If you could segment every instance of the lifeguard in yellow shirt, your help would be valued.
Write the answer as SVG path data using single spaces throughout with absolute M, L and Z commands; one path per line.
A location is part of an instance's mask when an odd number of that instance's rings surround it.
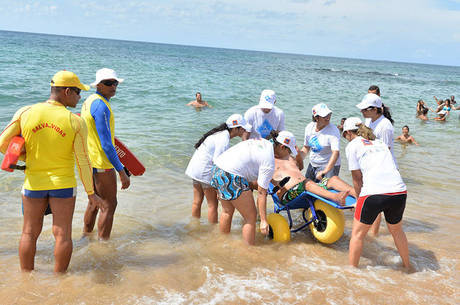
M 89 154 L 93 170 L 93 176 L 95 183 L 95 191 L 103 199 L 103 204 L 100 208 L 98 223 L 98 235 L 100 239 L 109 239 L 113 223 L 114 214 L 117 204 L 117 181 L 116 172 L 118 173 L 122 186 L 122 190 L 128 188 L 130 184 L 130 179 L 127 175 L 120 161 L 115 149 L 114 144 L 115 121 L 109 100 L 115 95 L 118 85 L 124 79 L 118 78 L 114 70 L 106 68 L 102 68 L 96 72 L 96 80 L 91 85 L 97 88 L 96 93 L 91 95 L 87 98 L 82 106 L 81 115 L 87 125 L 88 131 L 88 144 Z M 84 226 L 83 230 L 85 234 L 92 232 L 94 227 L 99 210 L 98 206 L 89 201 L 84 217 Z
M 67 270 L 70 260 L 73 248 L 71 236 L 73 216 L 76 198 L 76 181 L 74 171 L 76 162 L 79 174 L 90 202 L 98 207 L 103 201 L 94 193 L 91 165 L 87 151 L 87 132 L 86 125 L 80 117 L 70 112 L 66 107 L 75 107 L 80 98 L 80 91 L 90 89 L 87 85 L 82 84 L 77 76 L 69 71 L 60 71 L 53 76 L 51 83 L 51 93 L 48 101 L 24 107 L 17 111 L 10 123 L 0 135 L 0 152 L 5 153 L 11 140 L 15 136 L 22 135 L 25 141 L 25 154 L 21 157 L 26 161 L 25 178 L 22 194 L 24 220 L 22 234 L 19 246 L 19 255 L 21 268 L 24 272 L 34 270 L 34 261 L 37 240 L 42 228 L 45 211 L 49 204 L 53 215 L 52 231 L 56 241 L 55 246 L 55 272 L 63 272 Z

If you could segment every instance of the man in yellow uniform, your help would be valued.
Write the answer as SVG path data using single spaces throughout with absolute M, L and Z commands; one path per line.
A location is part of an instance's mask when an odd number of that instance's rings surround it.
M 130 183 L 130 179 L 126 173 L 123 166 L 120 161 L 114 146 L 114 137 L 115 121 L 109 101 L 116 93 L 117 86 L 124 79 L 118 78 L 114 70 L 106 68 L 96 71 L 96 81 L 90 85 L 97 88 L 96 93 L 88 97 L 82 106 L 81 115 L 87 125 L 88 131 L 88 144 L 89 154 L 93 170 L 93 175 L 96 193 L 102 198 L 103 202 L 100 211 L 98 222 L 98 235 L 100 239 L 109 239 L 111 232 L 115 210 L 117 205 L 117 183 L 116 172 L 118 172 L 122 186 L 121 189 L 125 189 L 129 187 Z M 84 226 L 83 230 L 85 234 L 92 232 L 95 224 L 97 215 L 99 210 L 98 206 L 89 201 L 84 217 Z
M 22 194 L 24 221 L 22 234 L 19 246 L 19 255 L 21 268 L 24 272 L 34 270 L 34 260 L 36 249 L 36 243 L 42 229 L 44 215 L 48 204 L 51 209 L 53 217 L 52 231 L 56 241 L 54 252 L 55 258 L 54 272 L 65 272 L 69 264 L 73 248 L 71 236 L 73 215 L 76 197 L 76 182 L 74 170 L 76 161 L 79 174 L 90 202 L 96 205 L 101 205 L 101 200 L 94 192 L 90 161 L 87 152 L 87 131 L 86 126 L 80 117 L 70 112 L 66 107 L 75 107 L 80 98 L 80 91 L 90 89 L 87 85 L 82 84 L 77 76 L 69 71 L 61 71 L 55 74 L 51 82 L 51 93 L 48 101 L 24 107 L 17 111 L 10 123 L 0 135 L 0 152 L 5 153 L 9 143 L 14 136 L 22 135 L 25 141 L 25 179 Z

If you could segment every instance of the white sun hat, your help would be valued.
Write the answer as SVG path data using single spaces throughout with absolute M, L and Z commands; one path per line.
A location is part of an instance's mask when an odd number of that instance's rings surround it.
M 285 146 L 286 146 L 290 149 L 291 153 L 294 157 L 297 155 L 296 144 L 296 140 L 294 136 L 291 132 L 287 131 L 280 131 L 276 139 L 276 141 Z
M 266 89 L 262 91 L 259 101 L 259 108 L 270 109 L 272 109 L 276 101 L 276 95 L 274 91 Z
M 228 128 L 233 128 L 240 127 L 244 128 L 247 132 L 251 132 L 252 126 L 246 122 L 246 121 L 242 115 L 238 114 L 233 114 L 227 119 L 226 123 Z
M 365 95 L 360 103 L 355 106 L 362 110 L 367 108 L 372 107 L 380 108 L 382 107 L 382 103 L 381 98 L 377 95 L 373 93 L 369 93 Z
M 356 117 L 351 117 L 346 119 L 343 125 L 343 132 L 351 130 L 356 130 L 360 127 L 358 125 L 362 124 L 362 122 L 360 118 Z
M 91 83 L 91 86 L 94 87 L 102 81 L 108 79 L 114 79 L 121 83 L 125 80 L 121 78 L 118 78 L 116 73 L 113 69 L 105 68 L 101 68 L 103 69 L 99 69 L 96 73 L 96 78 L 95 82 Z
M 326 104 L 322 103 L 320 103 L 313 106 L 312 111 L 312 115 L 314 116 L 318 116 L 325 117 L 331 113 L 333 112 L 328 108 Z

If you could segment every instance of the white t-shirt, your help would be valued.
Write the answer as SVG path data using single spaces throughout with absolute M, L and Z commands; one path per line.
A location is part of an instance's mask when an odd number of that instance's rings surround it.
M 284 124 L 285 118 L 284 112 L 279 108 L 275 106 L 272 109 L 269 113 L 265 114 L 258 105 L 256 105 L 248 109 L 245 114 L 244 117 L 248 124 L 252 126 L 250 137 L 250 139 L 267 138 L 271 131 L 272 130 L 283 131 L 285 128 Z
M 366 126 L 372 129 L 375 136 L 389 147 L 390 147 L 391 153 L 394 160 L 396 162 L 394 155 L 393 149 L 394 141 L 394 130 L 393 126 L 389 120 L 382 115 L 378 119 L 372 122 L 370 118 L 366 118 L 365 123 Z
M 407 190 L 390 152 L 387 145 L 380 140 L 370 141 L 358 136 L 349 143 L 346 148 L 346 154 L 348 162 L 349 170 L 361 170 L 363 178 L 363 184 L 361 190 L 360 196 L 389 193 L 401 192 Z
M 312 122 L 307 125 L 305 129 L 304 146 L 310 147 L 310 164 L 314 167 L 319 167 L 326 166 L 330 159 L 332 155 L 332 151 L 340 151 L 340 132 L 336 126 L 330 123 L 322 129 L 320 131 L 316 131 L 316 122 Z M 340 156 L 336 161 L 335 166 L 337 166 L 341 164 Z
M 205 183 L 210 184 L 211 180 L 211 174 L 212 168 L 214 164 L 213 161 L 221 154 L 228 149 L 230 140 L 230 135 L 228 131 L 224 130 L 211 135 L 207 137 L 203 143 L 198 147 L 194 153 L 189 163 L 185 172 L 188 176 L 198 181 Z
M 215 161 L 216 166 L 229 173 L 240 176 L 250 181 L 257 181 L 258 185 L 267 190 L 274 171 L 275 164 L 274 155 L 273 144 L 267 140 L 263 139 L 250 139 L 239 143 L 229 149 L 220 155 Z

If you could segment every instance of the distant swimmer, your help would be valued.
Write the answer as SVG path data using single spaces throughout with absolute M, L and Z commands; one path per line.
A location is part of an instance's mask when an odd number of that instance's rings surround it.
M 419 145 L 415 140 L 409 133 L 409 127 L 406 125 L 402 127 L 402 134 L 395 139 L 396 140 L 402 142 L 400 143 L 405 143 L 414 144 L 418 146 Z
M 187 106 L 191 106 L 197 108 L 195 109 L 200 109 L 206 107 L 211 108 L 213 107 L 206 102 L 207 101 L 202 100 L 202 97 L 200 92 L 197 92 L 196 95 L 196 99 L 192 101 L 190 101 L 187 105 Z
M 417 103 L 416 110 L 416 116 L 419 117 L 422 113 L 423 115 L 424 110 L 426 109 L 428 112 L 428 107 L 426 107 L 425 102 L 421 99 L 419 99 Z
M 443 106 L 440 111 L 437 112 L 438 116 L 439 117 L 435 117 L 434 120 L 439 121 L 446 121 L 447 118 L 449 114 L 452 109 L 450 101 L 450 99 L 448 99 L 444 102 Z
M 435 96 L 432 97 L 435 99 L 435 100 L 437 104 L 436 109 L 434 109 L 434 110 L 430 108 L 430 110 L 436 113 L 437 113 L 442 110 L 442 109 L 444 106 L 444 101 L 441 99 L 439 99 Z
M 51 92 L 48 101 L 24 107 L 17 111 L 11 122 L 0 135 L 0 151 L 4 154 L 10 141 L 14 136 L 21 135 L 25 141 L 25 160 L 26 164 L 24 185 L 22 191 L 22 202 L 24 222 L 19 247 L 19 255 L 21 271 L 33 271 L 37 240 L 42 230 L 45 211 L 49 205 L 53 215 L 52 233 L 55 239 L 54 255 L 55 257 L 54 272 L 61 273 L 66 271 L 70 262 L 73 248 L 72 241 L 72 221 L 75 207 L 77 183 L 75 177 L 75 162 L 89 201 L 95 206 L 100 206 L 103 202 L 94 192 L 91 163 L 87 151 L 87 129 L 83 119 L 69 111 L 66 107 L 75 108 L 80 98 L 80 90 L 89 90 L 89 86 L 82 84 L 77 76 L 69 71 L 60 71 L 54 75 L 51 81 Z
M 247 110 L 244 116 L 246 120 L 252 127 L 251 132 L 245 135 L 243 139 L 249 139 L 268 138 L 270 134 L 271 130 L 281 131 L 285 129 L 285 116 L 283 111 L 274 104 L 277 102 L 277 96 L 273 90 L 263 90 L 260 96 L 258 105 L 253 106 Z
M 405 268 L 410 269 L 408 242 L 402 227 L 402 219 L 406 204 L 407 194 L 406 186 L 402 179 L 387 145 L 376 139 L 372 130 L 364 125 L 358 117 L 352 117 L 345 120 L 343 135 L 349 142 L 345 150 L 355 190 L 359 196 L 356 205 L 349 248 L 349 264 L 357 268 L 361 255 L 364 241 L 367 234 L 378 215 L 383 211 L 388 229 L 392 236 Z
M 114 146 L 115 121 L 110 102 L 110 100 L 116 93 L 118 86 L 124 80 L 118 77 L 114 70 L 106 68 L 101 68 L 96 73 L 96 80 L 91 85 L 96 88 L 96 92 L 88 97 L 82 106 L 81 115 L 85 121 L 88 128 L 88 150 L 92 165 L 92 169 L 96 192 L 103 200 L 102 207 L 95 206 L 92 202 L 88 202 L 87 208 L 84 217 L 84 225 L 83 232 L 88 233 L 92 232 L 94 227 L 99 210 L 100 210 L 98 222 L 98 235 L 100 239 L 109 239 L 111 233 L 115 211 L 117 206 L 117 179 L 116 174 L 118 173 L 121 183 L 121 189 L 127 189 L 130 185 L 130 179 L 121 163 Z
M 201 216 L 201 206 L 205 195 L 208 206 L 208 221 L 211 223 L 217 223 L 218 219 L 218 204 L 217 193 L 215 189 L 211 187 L 212 171 L 215 159 L 221 154 L 229 148 L 230 143 L 230 139 L 238 136 L 242 137 L 246 130 L 250 130 L 250 126 L 246 122 L 240 114 L 233 114 L 223 123 L 204 134 L 195 145 L 195 151 L 185 171 L 186 175 L 193 179 L 193 193 L 192 216 L 198 218 Z

